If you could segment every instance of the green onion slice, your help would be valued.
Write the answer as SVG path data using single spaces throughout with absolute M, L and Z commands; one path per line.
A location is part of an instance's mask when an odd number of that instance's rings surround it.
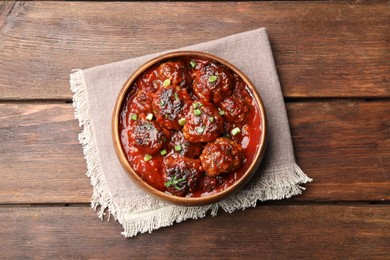
M 148 154 L 145 154 L 144 159 L 144 161 L 150 161 L 152 158 L 152 156 Z
M 166 79 L 163 83 L 163 85 L 164 87 L 168 87 L 171 83 L 170 79 Z
M 150 113 L 146 116 L 146 119 L 151 121 L 153 119 L 153 115 L 154 114 Z
M 220 116 L 221 114 L 221 116 L 225 114 L 226 113 L 222 110 L 219 110 L 218 112 Z
M 209 117 L 209 122 L 213 122 L 214 121 L 214 117 Z
M 190 64 L 192 68 L 195 68 L 197 64 L 196 63 L 194 60 L 191 60 Z
M 231 130 L 231 134 L 234 136 L 241 132 L 240 128 L 236 127 Z
M 162 155 L 166 155 L 167 153 L 168 152 L 164 149 L 165 150 L 161 150 L 160 153 Z
M 208 80 L 211 84 L 212 83 L 216 81 L 218 77 L 214 75 L 210 76 L 209 76 Z
M 184 118 L 180 118 L 178 121 L 179 125 L 182 126 L 186 123 L 186 119 Z
M 137 114 L 132 114 L 131 117 L 132 120 L 136 121 L 138 117 L 137 118 Z
M 195 115 L 198 116 L 202 114 L 200 113 L 202 113 L 200 109 L 195 109 L 194 112 Z
M 174 151 L 181 151 L 182 149 L 183 148 L 179 145 L 175 145 L 174 149 L 176 150 Z

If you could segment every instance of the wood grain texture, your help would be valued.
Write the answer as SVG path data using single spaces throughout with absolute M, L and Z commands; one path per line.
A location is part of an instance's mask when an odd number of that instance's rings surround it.
M 123 238 L 120 233 L 122 229 L 118 223 L 112 221 L 108 223 L 99 221 L 92 210 L 86 207 L 3 208 L 0 212 L 0 235 L 1 241 L 0 250 L 2 258 L 22 258 L 26 257 L 64 259 L 260 259 L 314 259 L 386 259 L 390 253 L 390 224 L 389 220 L 390 208 L 384 205 L 372 206 L 260 206 L 243 211 L 181 223 L 154 232 L 129 239 Z
M 25 104 L 0 104 L 0 174 L 1 178 L 0 185 L 0 203 L 36 203 L 59 202 L 68 203 L 86 201 L 91 198 L 92 190 L 85 175 L 86 167 L 82 152 L 81 146 L 78 141 L 77 137 L 80 130 L 74 116 L 71 105 L 61 105 L 43 104 L 39 105 Z
M 390 200 L 390 102 L 360 102 L 346 101 L 343 102 L 288 103 L 288 112 L 297 162 L 309 176 L 314 178 L 314 183 L 307 185 L 308 189 L 300 199 L 309 200 L 348 200 L 352 198 L 358 200 L 366 200 L 370 197 L 376 197 L 376 200 Z
M 390 29 L 388 1 L 324 2 L 291 2 L 199 2 L 195 3 L 179 2 L 84 3 L 77 2 L 65 3 L 41 3 L 37 2 L 17 3 L 7 17 L 1 30 L 0 43 L 0 70 L 3 74 L 0 78 L 0 99 L 71 99 L 68 81 L 71 68 L 85 68 L 146 54 L 215 39 L 232 34 L 261 27 L 267 27 L 285 97 L 390 97 L 389 83 L 390 67 L 389 36 Z
M 302 169 L 315 180 L 312 184 L 304 185 L 308 188 L 303 195 L 295 197 L 294 200 L 305 201 L 321 200 L 328 201 L 373 201 L 390 200 L 390 102 L 348 102 L 344 103 L 328 102 L 306 102 L 302 103 L 288 103 L 288 111 L 297 160 Z M 88 179 L 85 175 L 86 165 L 76 136 L 80 130 L 73 118 L 73 107 L 69 104 L 0 104 L 0 175 L 3 179 L 0 183 L 0 204 L 19 203 L 89 203 L 92 192 Z
M 0 2 L 0 29 L 2 28 L 5 23 L 6 19 L 8 15 L 11 11 L 15 4 L 15 2 L 13 1 L 2 2 L 4 1 Z

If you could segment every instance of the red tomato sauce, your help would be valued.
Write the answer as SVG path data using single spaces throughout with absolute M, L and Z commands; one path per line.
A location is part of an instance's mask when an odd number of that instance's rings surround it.
M 259 145 L 262 122 L 257 104 L 249 88 L 240 77 L 231 70 L 216 61 L 196 56 L 181 57 L 161 62 L 148 69 L 137 78 L 127 94 L 121 113 L 119 127 L 122 148 L 125 152 L 128 160 L 135 172 L 146 182 L 157 189 L 176 196 L 189 197 L 196 197 L 205 196 L 219 192 L 225 189 L 241 178 L 253 161 Z

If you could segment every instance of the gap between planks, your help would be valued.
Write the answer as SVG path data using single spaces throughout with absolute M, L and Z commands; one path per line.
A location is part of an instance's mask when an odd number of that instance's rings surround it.
M 307 102 L 338 102 L 342 103 L 355 102 L 386 102 L 390 101 L 390 97 L 368 97 L 364 98 L 360 97 L 353 97 L 349 98 L 341 97 L 285 97 L 284 99 L 285 103 L 289 103 L 300 102 L 298 103 Z M 69 104 L 73 103 L 72 99 L 14 99 L 16 100 L 10 99 L 0 99 L 0 104 L 65 104 Z
M 283 201 L 277 201 L 259 202 L 256 207 L 263 206 L 319 206 L 340 205 L 345 205 L 349 206 L 358 205 L 390 205 L 390 201 L 290 201 L 287 200 Z M 51 207 L 59 207 L 57 208 L 66 207 L 91 207 L 91 203 L 41 203 L 27 204 L 20 203 L 16 204 L 0 204 L 0 208 L 35 208 L 42 207 L 40 208 Z

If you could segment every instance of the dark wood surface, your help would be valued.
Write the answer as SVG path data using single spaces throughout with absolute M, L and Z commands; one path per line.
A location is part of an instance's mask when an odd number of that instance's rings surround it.
M 308 189 L 302 196 L 298 196 L 293 200 L 302 201 L 331 201 L 338 200 L 371 201 L 390 200 L 390 102 L 371 102 L 348 101 L 344 102 L 289 102 L 287 106 L 298 164 L 316 181 L 307 185 Z M 0 201 L 4 203 L 86 203 L 90 201 L 90 186 L 87 176 L 79 173 L 86 172 L 86 166 L 77 137 L 80 130 L 73 114 L 72 104 L 9 103 L 11 104 L 0 104 L 1 117 L 0 126 L 0 143 L 2 143 L 0 162 L 1 167 L 0 171 L 3 179 L 0 183 Z
M 110 259 L 257 259 L 314 259 L 388 259 L 390 232 L 390 225 L 388 205 L 293 205 L 273 206 L 260 205 L 260 206 L 231 214 L 224 213 L 217 216 L 189 221 L 130 239 L 120 237 L 121 227 L 113 222 L 101 222 L 97 220 L 92 210 L 84 207 L 12 207 L 0 210 L 0 217 L 9 221 L 0 221 L 0 237 L 8 237 L 0 245 L 3 258 L 21 258 L 29 256 L 40 259 L 93 259 L 97 258 Z
M 255 258 L 260 259 L 388 259 L 390 255 L 390 48 L 390 1 L 310 2 L 292 1 L 252 2 L 142 2 L 114 3 L 0 2 L 0 219 L 0 258 L 84 259 L 89 258 L 116 259 L 120 258 L 199 259 Z M 86 166 L 77 136 L 80 130 L 74 117 L 69 86 L 70 69 L 88 67 L 209 40 L 263 26 L 267 27 L 286 103 L 297 161 L 303 170 L 314 180 L 303 194 L 287 200 L 259 203 L 257 207 L 233 213 L 189 221 L 130 239 L 121 237 L 122 227 L 115 221 L 100 221 L 89 207 L 92 188 L 85 174 Z
M 0 69 L 3 73 L 0 79 L 0 99 L 71 99 L 71 93 L 68 87 L 68 72 L 75 68 L 85 68 L 167 49 L 171 49 L 218 38 L 232 34 L 261 27 L 267 27 L 285 97 L 389 97 L 390 54 L 388 50 L 389 38 L 389 6 L 387 0 L 376 4 L 364 4 L 356 2 L 305 2 L 276 2 L 216 2 L 212 3 L 158 2 L 112 3 L 99 4 L 93 3 L 17 3 L 8 15 L 2 28 L 1 40 Z

